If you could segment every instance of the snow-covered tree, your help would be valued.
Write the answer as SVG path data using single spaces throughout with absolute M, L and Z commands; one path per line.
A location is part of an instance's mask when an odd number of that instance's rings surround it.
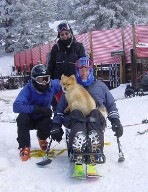
M 0 48 L 1 50 L 5 50 L 6 42 L 5 40 L 8 38 L 9 38 L 9 28 L 11 27 L 12 23 L 11 10 L 12 1 L 10 0 L 1 0 L 0 3 Z
M 34 46 L 48 42 L 54 38 L 55 34 L 49 27 L 49 22 L 57 20 L 68 20 L 72 19 L 77 21 L 71 26 L 76 29 L 79 33 L 83 33 L 92 30 L 108 29 L 113 28 L 126 26 L 129 24 L 148 24 L 148 0 L 137 0 L 133 1 L 129 0 L 70 0 L 53 0 L 55 1 L 49 0 L 0 0 L 0 48 L 3 49 L 4 48 L 6 52 L 16 51 L 20 51 L 24 49 L 30 48 Z
M 73 14 L 75 21 L 76 19 L 75 25 L 76 23 L 77 28 L 81 33 L 84 32 L 91 30 L 107 29 L 112 28 L 126 26 L 126 25 L 135 23 L 136 24 L 144 23 L 148 23 L 148 11 L 147 6 L 148 8 L 148 2 L 145 0 L 138 0 L 134 1 L 126 0 L 121 1 L 121 0 L 112 1 L 110 0 L 106 1 L 102 0 L 74 0 L 73 3 Z
M 71 20 L 72 18 L 72 16 L 71 11 L 72 13 L 71 2 L 72 4 L 71 0 L 64 0 L 60 1 L 62 0 L 57 0 L 57 4 L 56 15 L 55 20 Z
M 11 3 L 11 13 L 10 13 L 12 20 L 11 25 L 7 30 L 7 35 L 4 39 L 6 52 L 13 51 L 20 51 L 24 49 L 28 48 L 41 44 L 45 43 L 50 41 L 52 37 L 54 32 L 49 28 L 49 22 L 51 22 L 53 17 L 54 17 L 55 11 L 54 11 L 56 7 L 55 0 L 54 2 L 47 0 L 13 0 Z M 3 30 L 1 33 L 3 32 L 5 28 Z

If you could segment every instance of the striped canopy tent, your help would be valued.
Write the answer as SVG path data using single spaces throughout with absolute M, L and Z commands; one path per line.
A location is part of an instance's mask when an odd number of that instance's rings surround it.
M 111 56 L 111 52 L 114 52 L 123 51 L 122 33 L 120 28 L 118 29 L 104 30 L 96 31 L 92 31 L 92 43 L 93 59 L 94 63 L 96 63 L 100 65 L 101 63 L 103 64 L 116 63 L 120 63 L 120 56 Z
M 135 35 L 136 43 L 135 41 L 136 45 L 136 50 L 137 58 L 148 58 L 148 26 L 142 25 L 138 25 L 136 26 L 135 27 Z

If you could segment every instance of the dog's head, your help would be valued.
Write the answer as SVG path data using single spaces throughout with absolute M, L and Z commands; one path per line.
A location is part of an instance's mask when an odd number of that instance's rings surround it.
M 76 83 L 76 79 L 74 75 L 69 76 L 71 77 L 64 76 L 66 75 L 62 75 L 61 78 L 60 83 L 62 87 L 63 92 L 66 92 L 73 89 L 77 82 Z

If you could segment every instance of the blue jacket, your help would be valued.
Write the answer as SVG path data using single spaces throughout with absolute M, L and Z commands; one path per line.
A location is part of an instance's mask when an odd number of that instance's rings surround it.
M 39 105 L 38 106 L 51 108 L 51 104 L 52 98 L 54 95 L 60 91 L 61 91 L 61 88 L 59 80 L 51 80 L 51 82 L 48 90 L 44 93 L 39 92 L 36 90 L 32 84 L 32 81 L 29 81 L 25 86 L 20 92 L 15 100 L 13 104 L 13 112 L 16 113 L 24 113 L 29 114 L 33 117 L 32 118 L 36 119 L 41 117 L 41 115 L 38 115 L 32 114 L 34 110 L 35 105 Z
M 101 106 L 105 106 L 107 110 L 108 114 L 108 118 L 111 122 L 111 119 L 115 118 L 119 119 L 119 116 L 114 97 L 113 97 L 105 83 L 104 83 L 101 81 L 98 80 L 93 83 L 93 84 L 88 90 L 88 92 L 92 95 L 96 102 L 100 103 Z M 66 98 L 64 93 L 63 93 L 57 106 L 56 112 L 54 117 L 53 120 L 54 123 L 57 123 L 61 125 L 63 124 L 64 116 L 65 116 L 64 111 L 67 105 L 67 103 Z

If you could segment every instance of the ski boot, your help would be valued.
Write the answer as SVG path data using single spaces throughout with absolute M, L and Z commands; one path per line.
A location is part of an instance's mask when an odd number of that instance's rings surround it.
M 103 163 L 105 162 L 105 157 L 101 149 L 104 148 L 101 145 L 101 139 L 100 141 L 98 133 L 94 130 L 93 130 L 89 132 L 88 137 L 88 151 L 91 153 L 96 153 L 96 155 L 94 154 L 90 155 L 87 159 L 88 159 L 88 163 L 92 165 Z
M 20 157 L 22 161 L 27 161 L 30 157 L 30 147 L 26 147 L 24 148 L 20 148 Z
M 48 142 L 46 140 L 42 140 L 38 138 L 39 145 L 41 149 L 41 150 L 46 151 L 47 150 Z
M 74 169 L 74 174 L 73 172 L 72 177 L 79 178 L 85 178 L 85 172 L 82 164 L 75 164 Z
M 85 151 L 87 139 L 86 141 L 86 135 L 81 131 L 79 132 L 75 135 L 75 136 L 73 140 L 72 148 L 73 152 L 73 157 L 75 165 L 74 166 L 74 172 L 72 176 L 73 177 L 81 178 L 85 178 L 85 172 L 83 166 L 84 158 L 82 154 Z
M 72 145 L 72 149 L 74 157 L 76 163 L 80 164 L 83 163 L 83 158 L 82 153 L 85 151 L 87 143 L 86 136 L 84 133 L 85 132 L 80 131 L 79 133 L 78 131 L 74 137 Z

